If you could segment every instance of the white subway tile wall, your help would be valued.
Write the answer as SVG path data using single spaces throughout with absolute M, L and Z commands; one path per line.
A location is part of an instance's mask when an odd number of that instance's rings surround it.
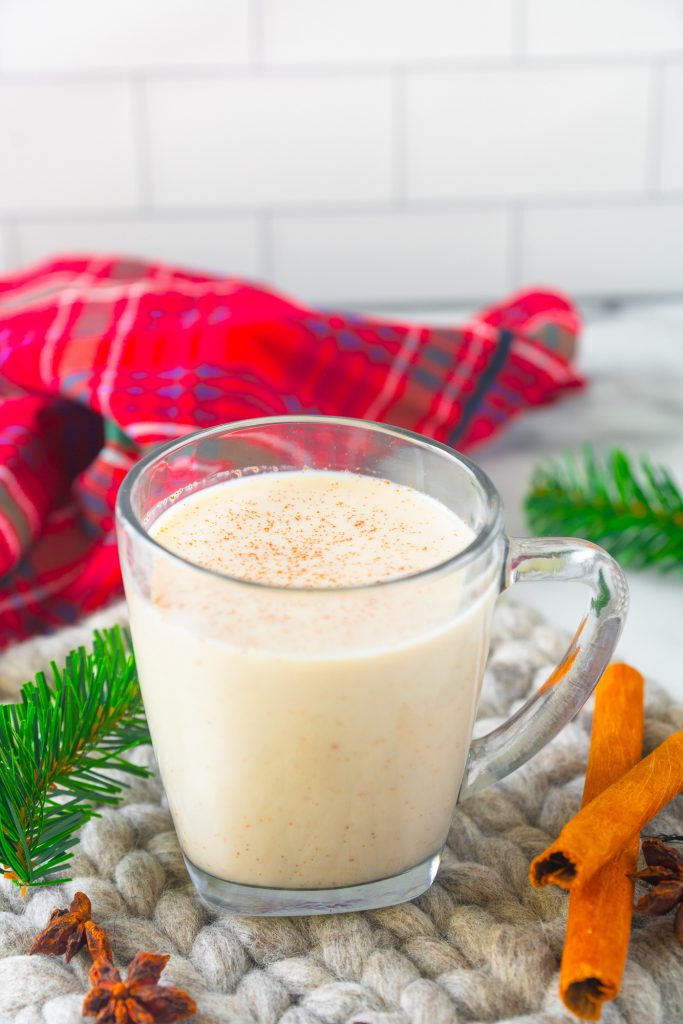
M 55 236 L 64 250 L 74 253 L 104 252 L 119 253 L 153 259 L 160 257 L 191 269 L 238 273 L 253 278 L 260 276 L 260 228 L 254 215 L 222 216 L 165 217 L 158 219 L 126 216 L 114 219 L 62 220 L 47 222 L 22 221 L 17 227 L 18 244 L 23 259 L 30 262 L 39 260 L 54 249 Z
M 3 68 L 16 72 L 65 73 L 148 70 L 246 66 L 251 58 L 249 31 L 249 0 L 116 0 L 115 4 L 93 0 L 3 0 L 0 4 L 0 33 Z
M 312 303 L 387 307 L 488 300 L 506 289 L 541 280 L 584 296 L 658 295 L 683 291 L 683 0 L 312 0 L 120 0 L 113 6 L 85 0 L 0 0 L 0 271 L 64 251 L 119 251 L 267 281 Z
M 645 187 L 651 71 L 646 67 L 553 69 L 520 67 L 516 69 L 415 74 L 407 83 L 406 108 L 407 194 L 412 199 L 479 197 L 511 198 L 562 195 L 629 193 Z
M 526 53 L 556 56 L 598 54 L 622 56 L 633 54 L 677 54 L 683 47 L 683 6 L 679 0 L 526 0 L 526 18 L 527 22 Z
M 124 81 L 25 83 L 0 81 L 0 212 L 21 215 L 34 211 L 85 211 L 104 207 L 121 210 L 134 208 L 139 200 L 138 167 L 131 86 Z
M 510 287 L 508 268 L 508 219 L 504 211 L 444 211 L 429 212 L 373 213 L 358 212 L 305 218 L 291 215 L 276 217 L 273 223 L 273 279 L 281 289 L 306 296 L 313 301 L 342 303 L 439 302 L 445 296 L 466 299 L 480 292 L 484 279 L 492 293 L 501 293 Z
M 641 296 L 659 292 L 683 292 L 683 203 L 654 206 L 622 206 L 586 208 L 546 209 L 529 211 L 524 219 L 521 252 L 522 276 L 527 279 L 561 283 L 567 291 L 586 296 Z
M 201 80 L 151 83 L 146 87 L 152 202 L 154 206 L 264 206 L 282 203 L 312 204 L 357 201 L 387 202 L 393 198 L 392 157 L 392 92 L 386 75 L 368 74 L 347 79 L 343 76 L 246 76 L 229 80 Z
M 515 0 L 403 0 L 345 0 L 339 3 L 322 0 L 263 0 L 265 8 L 265 55 L 268 60 L 279 64 L 361 62 L 406 62 L 509 56 L 513 53 L 515 30 Z

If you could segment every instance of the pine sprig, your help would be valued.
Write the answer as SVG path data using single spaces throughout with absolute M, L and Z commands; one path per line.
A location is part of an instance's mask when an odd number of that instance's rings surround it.
M 150 742 L 130 643 L 117 628 L 95 634 L 90 653 L 83 648 L 70 652 L 61 671 L 53 662 L 50 683 L 42 672 L 22 687 L 20 704 L 0 706 L 0 871 L 20 886 L 52 885 L 67 880 L 63 873 L 78 840 L 77 831 L 96 813 L 95 804 L 117 804 L 126 784 L 110 773 L 114 770 L 143 778 L 150 773 L 144 767 L 133 764 L 123 756 L 130 748 Z
M 642 457 L 637 466 L 620 450 L 614 449 L 600 459 L 589 446 L 578 455 L 568 453 L 560 460 L 541 465 L 535 472 L 524 504 L 530 526 L 536 534 L 580 536 L 601 545 L 623 564 L 636 568 L 652 567 L 662 572 L 683 573 L 683 495 L 667 470 Z

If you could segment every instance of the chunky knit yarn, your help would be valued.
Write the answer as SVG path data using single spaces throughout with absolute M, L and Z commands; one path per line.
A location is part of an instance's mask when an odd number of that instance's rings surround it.
M 564 933 L 567 896 L 553 887 L 533 891 L 527 880 L 529 860 L 547 844 L 579 805 L 589 741 L 590 711 L 588 707 L 558 738 L 512 777 L 457 807 L 442 867 L 433 888 L 412 903 L 368 913 L 289 919 L 247 918 L 208 910 L 199 902 L 188 880 L 159 779 L 134 780 L 121 807 L 105 811 L 85 827 L 72 865 L 73 881 L 60 887 L 31 891 L 24 899 L 10 882 L 0 882 L 0 1023 L 11 1024 L 78 1024 L 87 977 L 88 958 L 81 952 L 69 966 L 56 959 L 26 955 L 33 937 L 55 906 L 64 906 L 78 888 L 90 895 L 94 914 L 110 935 L 117 964 L 124 966 L 139 949 L 172 954 L 162 979 L 185 988 L 198 1002 L 197 1024 L 448 1024 L 498 1022 L 509 1024 L 567 1024 L 575 1019 L 564 1011 L 557 995 L 557 977 Z M 637 917 L 621 994 L 603 1013 L 604 1024 L 680 1024 L 683 1020 L 683 948 L 674 940 L 671 918 Z M 477 729 L 487 731 L 511 714 L 560 655 L 566 640 L 527 610 L 503 603 L 498 609 Z M 91 634 L 90 625 L 16 648 L 0 659 L 0 684 L 7 699 L 20 681 Z M 683 712 L 660 690 L 649 684 L 645 744 L 650 749 L 683 724 Z M 683 834 L 683 799 L 680 795 L 652 826 L 651 831 Z M 100 617 L 100 623 L 123 617 L 121 606 Z M 152 765 L 151 749 L 143 748 L 134 756 Z

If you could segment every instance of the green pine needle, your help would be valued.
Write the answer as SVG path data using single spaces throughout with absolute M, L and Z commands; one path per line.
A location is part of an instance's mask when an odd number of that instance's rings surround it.
M 525 501 L 525 509 L 530 526 L 536 534 L 578 536 L 602 545 L 624 565 L 636 568 L 652 567 L 662 572 L 683 573 L 683 495 L 667 470 L 642 458 L 636 467 L 621 450 L 616 449 L 599 458 L 589 446 L 578 455 L 567 453 L 562 460 L 544 464 L 537 468 Z
M 123 755 L 133 747 L 150 742 L 130 642 L 117 628 L 95 634 L 91 653 L 82 648 L 69 654 L 61 671 L 53 662 L 50 683 L 42 672 L 22 687 L 20 704 L 0 706 L 0 870 L 19 886 L 53 885 L 68 880 L 63 873 L 78 840 L 77 831 L 96 813 L 95 804 L 117 804 L 126 784 L 111 774 L 112 770 L 140 777 L 150 774 L 145 768 L 131 763 Z

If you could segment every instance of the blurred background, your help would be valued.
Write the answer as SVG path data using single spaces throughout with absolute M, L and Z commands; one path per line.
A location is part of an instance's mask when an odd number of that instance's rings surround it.
M 0 273 L 59 252 L 116 252 L 176 262 L 186 267 L 262 280 L 311 303 L 458 323 L 464 311 L 525 284 L 546 283 L 578 299 L 588 320 L 577 359 L 590 384 L 583 394 L 526 416 L 476 455 L 503 495 L 510 532 L 528 533 L 522 502 L 537 461 L 589 442 L 602 449 L 617 445 L 664 463 L 683 480 L 683 0 L 116 0 L 0 0 Z M 631 573 L 632 608 L 621 651 L 683 698 L 678 641 L 683 603 L 676 579 Z M 586 598 L 563 586 L 514 589 L 562 627 L 573 630 Z
M 483 301 L 530 281 L 549 281 L 582 298 L 657 297 L 683 292 L 683 2 L 679 0 L 206 0 L 118 0 L 114 5 L 84 0 L 0 0 L 0 271 L 61 251 L 118 250 L 267 281 L 310 302 L 390 308 Z

